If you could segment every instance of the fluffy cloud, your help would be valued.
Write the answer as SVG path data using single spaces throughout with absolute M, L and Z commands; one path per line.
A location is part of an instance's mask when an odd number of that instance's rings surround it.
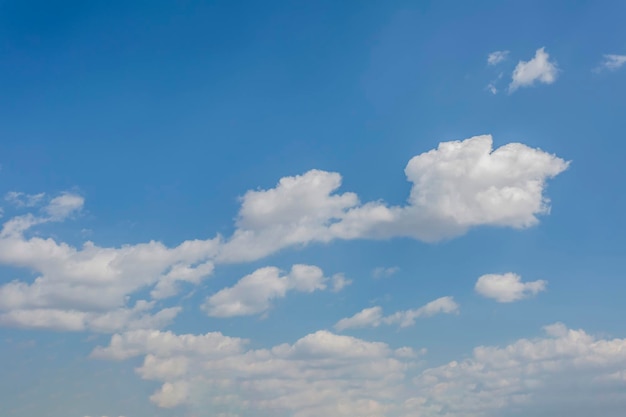
M 569 163 L 553 155 L 515 142 L 493 150 L 491 136 L 485 135 L 459 141 L 441 143 L 437 149 L 416 156 L 410 160 L 405 170 L 408 180 L 413 184 L 407 206 L 391 206 L 379 201 L 362 204 L 354 193 L 335 194 L 341 183 L 341 175 L 314 169 L 300 176 L 282 178 L 276 188 L 249 192 L 244 195 L 235 233 L 222 247 L 218 260 L 224 262 L 254 260 L 289 246 L 340 239 L 410 237 L 426 241 L 434 241 L 461 235 L 472 227 L 486 225 L 522 228 L 538 223 L 537 215 L 549 212 L 549 200 L 543 196 L 546 180 L 564 171 Z
M 54 198 L 42 210 L 44 216 L 24 215 L 6 221 L 0 233 L 0 264 L 30 269 L 38 275 L 31 283 L 17 280 L 0 285 L 0 324 L 13 326 L 65 330 L 113 331 L 143 327 L 161 327 L 168 324 L 181 309 L 169 308 L 150 312 L 158 306 L 153 302 L 138 301 L 133 308 L 127 305 L 129 295 L 139 290 L 155 285 L 154 295 L 172 294 L 174 285 L 179 281 L 198 283 L 202 276 L 211 272 L 212 264 L 208 259 L 216 252 L 218 240 L 198 241 L 187 241 L 174 248 L 168 248 L 157 242 L 123 246 L 118 248 L 104 248 L 87 241 L 80 249 L 48 238 L 24 236 L 26 232 L 35 225 L 62 220 L 81 210 L 84 201 L 81 196 L 66 193 Z
M 536 82 L 547 84 L 551 84 L 556 81 L 559 70 L 556 64 L 549 60 L 549 54 L 545 52 L 545 48 L 539 48 L 536 52 L 534 57 L 528 61 L 520 61 L 514 70 L 512 76 L 512 80 L 509 86 L 509 92 L 511 93 L 521 87 L 533 86 Z
M 347 336 L 336 335 L 327 331 L 319 331 L 305 336 L 294 343 L 277 345 L 270 349 L 242 350 L 244 342 L 214 333 L 201 336 L 187 335 L 176 336 L 170 333 L 140 331 L 113 336 L 109 347 L 95 349 L 93 356 L 101 358 L 123 359 L 133 356 L 144 356 L 143 365 L 136 370 L 142 378 L 162 382 L 162 386 L 150 399 L 161 407 L 184 405 L 201 410 L 210 409 L 212 413 L 229 412 L 239 416 L 265 416 L 286 414 L 298 417 L 316 417 L 321 415 L 382 417 L 386 415 L 397 392 L 403 390 L 405 373 L 416 353 L 409 347 L 392 349 L 385 343 L 367 341 Z
M 271 303 L 273 299 L 285 297 L 287 291 L 311 292 L 326 289 L 326 279 L 321 269 L 315 266 L 298 264 L 293 266 L 289 274 L 281 276 L 281 271 L 275 267 L 264 267 L 257 270 L 241 279 L 232 287 L 223 289 L 208 298 L 203 307 L 210 317 L 228 317 L 259 314 L 265 312 L 271 308 Z M 335 283 L 335 288 L 345 285 L 345 281 Z
M 428 317 L 438 314 L 443 313 L 449 314 L 458 313 L 459 307 L 453 298 L 448 296 L 434 300 L 417 309 L 401 311 L 385 317 L 382 308 L 378 306 L 365 309 L 351 317 L 342 319 L 335 324 L 335 329 L 339 331 L 351 328 L 370 327 L 377 327 L 382 324 L 397 324 L 401 327 L 408 327 L 414 325 L 416 319 Z
M 603 55 L 603 60 L 600 64 L 596 69 L 596 71 L 600 71 L 605 70 L 614 71 L 622 67 L 626 62 L 626 55 L 608 54 Z
M 525 407 L 530 410 L 533 404 L 542 403 L 551 405 L 571 416 L 588 415 L 576 411 L 576 399 L 578 395 L 584 396 L 585 403 L 602 415 L 620 416 L 619 409 L 626 405 L 626 384 L 622 381 L 609 381 L 615 371 L 626 368 L 626 339 L 603 340 L 595 338 L 581 330 L 572 330 L 558 323 L 545 328 L 547 337 L 533 340 L 521 339 L 505 347 L 477 347 L 471 357 L 460 362 L 454 361 L 442 366 L 425 370 L 414 380 L 415 390 L 421 394 L 405 402 L 412 413 L 422 416 L 479 417 L 491 415 L 496 411 L 498 415 L 512 415 L 514 411 Z M 620 394 L 602 398 L 600 394 L 606 389 Z M 574 386 L 569 381 L 578 381 Z M 607 382 L 599 384 L 603 380 Z
M 509 51 L 505 50 L 506 51 L 495 51 L 489 54 L 487 58 L 487 63 L 492 66 L 497 64 L 507 59 L 508 55 L 509 55 Z
M 518 340 L 505 347 L 484 346 L 476 347 L 469 358 L 430 368 L 417 368 L 415 349 L 408 347 L 392 349 L 389 345 L 321 331 L 307 335 L 292 344 L 281 344 L 268 349 L 245 350 L 246 341 L 217 333 L 195 336 L 143 330 L 114 335 L 109 346 L 94 350 L 93 357 L 119 360 L 139 356 L 144 357 L 143 364 L 135 370 L 144 379 L 161 382 L 162 386 L 150 399 L 161 407 L 186 406 L 200 413 L 228 413 L 241 417 L 283 415 L 310 417 L 322 415 L 388 417 L 475 417 L 523 415 L 539 404 L 548 404 L 554 409 L 568 411 L 567 416 L 583 417 L 586 412 L 576 412 L 581 403 L 610 417 L 618 417 L 626 404 L 626 381 L 623 377 L 626 366 L 626 339 L 598 339 L 581 330 L 572 330 L 558 323 L 545 327 L 545 337 Z
M 541 280 L 523 283 L 519 275 L 512 273 L 506 273 L 504 274 L 487 274 L 479 277 L 475 285 L 475 291 L 485 297 L 494 299 L 498 302 L 503 303 L 507 303 L 517 301 L 531 296 L 545 290 L 547 285 L 547 281 Z

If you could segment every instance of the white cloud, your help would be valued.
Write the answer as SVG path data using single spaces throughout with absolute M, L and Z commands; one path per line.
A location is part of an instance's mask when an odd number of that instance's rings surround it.
M 506 273 L 504 274 L 487 274 L 479 277 L 475 285 L 476 292 L 485 297 L 494 299 L 501 303 L 507 303 L 517 301 L 534 295 L 546 289 L 547 282 L 543 280 L 539 280 L 530 282 L 522 282 L 519 275 L 512 273 Z
M 52 199 L 46 207 L 44 207 L 44 211 L 49 215 L 51 220 L 60 221 L 81 210 L 84 204 L 84 199 L 82 196 L 67 192 L 69 193 L 64 193 Z
M 518 340 L 504 347 L 482 346 L 475 348 L 469 358 L 430 368 L 417 367 L 418 352 L 410 347 L 392 349 L 389 345 L 321 331 L 307 335 L 292 344 L 281 344 L 268 349 L 245 349 L 246 341 L 217 333 L 195 336 L 143 330 L 114 335 L 109 346 L 95 349 L 92 356 L 119 360 L 139 356 L 144 358 L 143 365 L 135 369 L 142 378 L 162 383 L 150 400 L 163 407 L 186 406 L 195 411 L 209 409 L 216 414 L 229 412 L 242 417 L 255 416 L 289 415 L 299 417 L 335 416 L 404 417 L 472 417 L 533 415 L 532 408 L 547 404 L 573 417 L 588 415 L 575 409 L 582 404 L 607 416 L 620 416 L 626 403 L 626 382 L 623 377 L 626 366 L 626 339 L 599 339 L 579 330 L 572 330 L 559 323 L 545 327 L 545 337 Z
M 383 322 L 383 311 L 381 306 L 375 306 L 370 308 L 366 308 L 351 317 L 339 320 L 334 326 L 335 330 L 342 331 L 350 328 L 377 327 Z
M 533 85 L 537 82 L 548 84 L 555 82 L 559 71 L 555 62 L 549 61 L 549 54 L 545 52 L 545 48 L 541 48 L 536 51 L 534 58 L 528 61 L 519 61 L 512 75 L 512 80 L 509 86 L 509 92 L 511 93 L 521 87 L 528 87 Z
M 447 296 L 434 300 L 419 308 L 410 310 L 400 311 L 388 316 L 383 316 L 383 311 L 381 307 L 377 306 L 365 309 L 351 317 L 341 319 L 335 324 L 334 328 L 339 331 L 351 328 L 372 327 L 377 327 L 382 324 L 397 324 L 401 327 L 408 327 L 414 325 L 416 319 L 428 317 L 441 313 L 450 314 L 458 314 L 459 307 L 452 297 Z
M 127 297 L 136 291 L 154 286 L 155 297 L 172 294 L 176 283 L 180 281 L 199 282 L 202 276 L 212 271 L 212 264 L 209 260 L 215 253 L 220 240 L 196 241 L 187 241 L 174 248 L 167 248 L 162 243 L 155 242 L 111 248 L 100 247 L 88 241 L 80 249 L 49 238 L 34 237 L 26 238 L 24 232 L 39 224 L 54 221 L 61 221 L 81 209 L 84 201 L 80 196 L 66 193 L 51 200 L 43 210 L 48 215 L 40 217 L 28 214 L 7 220 L 0 234 L 0 264 L 30 269 L 38 275 L 32 282 L 14 280 L 0 286 L 0 324 L 13 326 L 67 330 L 113 331 L 148 326 L 161 327 L 168 324 L 181 309 L 175 307 L 153 312 L 147 311 L 158 307 L 152 302 L 140 301 L 133 308 L 127 307 Z
M 281 276 L 281 271 L 275 267 L 267 267 L 261 268 L 242 278 L 232 287 L 223 289 L 208 298 L 202 308 L 212 317 L 228 317 L 259 314 L 271 309 L 273 299 L 285 297 L 287 291 L 292 290 L 302 292 L 311 292 L 326 289 L 326 279 L 321 269 L 315 266 L 298 264 L 292 266 L 290 273 Z M 336 282 L 335 287 L 345 285 L 345 282 Z
M 508 49 L 504 51 L 495 51 L 489 54 L 487 58 L 487 63 L 492 66 L 497 64 L 507 59 L 509 53 Z
M 576 396 L 583 395 L 587 404 L 605 416 L 600 410 L 608 405 L 602 403 L 606 400 L 597 394 L 611 385 L 598 385 L 596 381 L 626 367 L 626 339 L 603 340 L 595 338 L 581 330 L 571 330 L 558 323 L 545 328 L 547 337 L 533 340 L 521 339 L 505 347 L 476 347 L 471 358 L 459 362 L 454 361 L 442 366 L 425 370 L 414 381 L 416 391 L 421 393 L 410 401 L 412 412 L 425 417 L 442 415 L 444 409 L 446 416 L 480 417 L 494 414 L 503 415 L 507 411 L 518 410 L 522 407 L 532 407 L 533 403 L 550 403 L 565 415 L 586 415 L 575 412 Z M 625 384 L 614 380 L 612 387 L 622 393 L 609 399 L 620 401 L 622 407 L 626 405 Z M 617 409 L 610 415 L 618 416 Z M 574 386 L 570 381 L 578 381 Z
M 626 55 L 606 54 L 602 57 L 604 58 L 596 70 L 597 71 L 605 70 L 614 71 L 622 67 L 626 62 Z
M 409 368 L 409 361 L 417 355 L 410 347 L 391 349 L 387 344 L 367 341 L 347 336 L 336 335 L 327 331 L 318 331 L 305 336 L 291 344 L 281 344 L 269 349 L 243 350 L 244 341 L 217 334 L 200 336 L 142 331 L 113 336 L 109 347 L 95 349 L 93 357 L 123 359 L 135 356 L 144 356 L 143 365 L 136 370 L 142 378 L 162 382 L 162 386 L 150 399 L 162 408 L 184 405 L 201 410 L 209 409 L 216 414 L 229 412 L 249 416 L 292 415 L 296 417 L 316 417 L 322 415 L 383 417 L 389 409 L 389 401 L 397 390 L 403 390 L 404 372 Z
M 274 189 L 249 192 L 244 195 L 235 233 L 223 246 L 217 260 L 223 262 L 244 261 L 258 259 L 285 247 L 313 242 L 328 242 L 334 239 L 385 238 L 404 236 L 427 241 L 435 241 L 460 235 L 472 227 L 486 225 L 522 228 L 537 224 L 537 215 L 549 212 L 549 201 L 543 195 L 546 180 L 560 174 L 569 164 L 553 155 L 515 142 L 493 150 L 491 136 L 485 135 L 459 141 L 441 143 L 438 148 L 412 158 L 405 169 L 408 180 L 414 184 L 406 206 L 389 206 L 380 201 L 361 204 L 354 193 L 334 194 L 341 184 L 341 176 L 336 173 L 314 170 L 300 176 L 283 178 Z
M 391 266 L 393 267 L 378 267 L 373 270 L 372 273 L 373 278 L 378 279 L 384 278 L 388 278 L 397 273 L 400 269 L 400 268 L 396 266 Z

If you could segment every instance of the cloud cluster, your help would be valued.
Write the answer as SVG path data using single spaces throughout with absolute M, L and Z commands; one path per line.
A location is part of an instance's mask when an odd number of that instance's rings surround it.
M 546 337 L 533 340 L 521 339 L 505 347 L 484 346 L 475 348 L 472 357 L 459 362 L 454 361 L 442 366 L 425 370 L 414 379 L 414 387 L 421 394 L 405 402 L 420 416 L 451 416 L 480 417 L 489 415 L 498 410 L 516 411 L 541 402 L 567 411 L 570 416 L 584 416 L 575 407 L 576 395 L 583 395 L 587 404 L 591 404 L 599 414 L 617 416 L 626 403 L 626 381 L 616 378 L 615 370 L 626 368 L 626 339 L 597 339 L 583 331 L 569 329 L 559 323 L 545 327 Z M 620 393 L 607 398 L 600 395 L 604 390 Z M 564 398 L 560 393 L 567 388 L 568 395 Z
M 545 337 L 534 339 L 520 339 L 505 347 L 487 346 L 476 347 L 469 358 L 435 367 L 419 369 L 415 350 L 410 347 L 394 349 L 384 343 L 366 341 L 321 330 L 303 337 L 292 344 L 281 344 L 268 349 L 245 349 L 246 341 L 216 333 L 201 335 L 177 335 L 167 332 L 140 330 L 114 335 L 109 346 L 98 348 L 91 355 L 98 358 L 120 360 L 141 355 L 144 364 L 135 370 L 144 379 L 161 382 L 162 386 L 150 399 L 161 407 L 185 405 L 195 410 L 209 410 L 213 413 L 226 412 L 239 417 L 254 416 L 291 415 L 299 417 L 315 417 L 321 415 L 387 417 L 485 417 L 532 409 L 534 404 L 548 402 L 565 410 L 573 399 L 557 394 L 574 379 L 578 391 L 591 393 L 587 400 L 606 415 L 617 416 L 626 404 L 626 379 L 620 369 L 626 369 L 626 339 L 598 339 L 581 330 L 572 330 L 559 323 L 545 327 Z M 610 399 L 595 395 L 603 390 L 615 393 Z M 583 416 L 573 411 L 572 416 Z
M 408 347 L 393 350 L 385 343 L 367 341 L 322 330 L 305 336 L 291 344 L 280 344 L 269 349 L 243 350 L 246 341 L 230 338 L 215 332 L 200 336 L 188 335 L 174 335 L 170 333 L 139 331 L 113 336 L 110 346 L 96 349 L 92 355 L 98 358 L 122 359 L 134 356 L 144 356 L 143 365 L 136 370 L 142 378 L 161 382 L 162 386 L 150 399 L 160 407 L 173 407 L 182 404 L 200 410 L 209 410 L 213 413 L 228 412 L 238 416 L 248 415 L 265 416 L 286 414 L 301 417 L 316 417 L 321 415 L 344 416 L 385 416 L 399 389 L 403 390 L 404 378 L 410 359 L 416 354 Z
M 438 148 L 412 158 L 405 169 L 406 178 L 413 184 L 407 204 L 403 206 L 391 206 L 381 201 L 361 203 L 355 193 L 335 193 L 341 184 L 341 176 L 336 173 L 314 170 L 298 176 L 282 178 L 275 188 L 248 192 L 243 196 L 235 233 L 222 247 L 217 260 L 224 262 L 247 261 L 257 259 L 289 246 L 340 239 L 409 237 L 430 242 L 461 235 L 472 227 L 487 225 L 520 228 L 528 227 L 537 223 L 537 215 L 548 213 L 550 203 L 543 195 L 546 180 L 564 171 L 569 163 L 553 155 L 515 142 L 494 150 L 491 136 L 485 135 L 459 141 L 441 143 Z
M 378 306 L 364 309 L 352 317 L 340 319 L 334 326 L 336 330 L 341 331 L 352 328 L 377 327 L 383 324 L 389 325 L 396 324 L 402 327 L 408 327 L 414 325 L 416 319 L 430 317 L 437 314 L 457 314 L 459 310 L 458 304 L 454 301 L 453 297 L 447 296 L 436 299 L 417 309 L 400 311 L 388 316 L 384 316 L 382 307 Z
M 159 328 L 169 324 L 180 310 L 179 306 L 151 312 L 157 305 L 155 301 L 140 300 L 133 306 L 128 306 L 128 296 L 139 290 L 154 286 L 153 296 L 158 297 L 175 293 L 173 286 L 179 281 L 198 283 L 201 278 L 212 271 L 211 257 L 217 248 L 218 240 L 196 241 L 186 241 L 177 247 L 169 248 L 157 242 L 110 248 L 100 247 L 91 242 L 86 242 L 81 249 L 47 238 L 25 236 L 32 227 L 44 223 L 62 221 L 83 209 L 84 198 L 75 194 L 65 193 L 52 199 L 42 210 L 43 216 L 29 214 L 12 218 L 5 223 L 0 234 L 0 263 L 32 270 L 38 275 L 32 282 L 16 280 L 0 285 L 0 325 L 77 331 L 86 330 L 109 332 L 140 327 Z

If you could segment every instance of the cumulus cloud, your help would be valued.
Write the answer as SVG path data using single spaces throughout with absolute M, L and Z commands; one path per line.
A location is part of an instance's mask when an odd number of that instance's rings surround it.
M 176 283 L 182 281 L 198 283 L 202 277 L 212 271 L 212 264 L 209 259 L 214 256 L 219 240 L 187 241 L 174 248 L 168 248 L 157 242 L 123 246 L 118 248 L 100 247 L 88 241 L 80 248 L 49 238 L 35 237 L 27 238 L 24 233 L 38 224 L 63 220 L 82 208 L 84 201 L 82 197 L 68 192 L 54 198 L 43 208 L 44 216 L 29 214 L 12 218 L 5 223 L 0 234 L 0 264 L 29 269 L 37 274 L 31 282 L 16 280 L 0 285 L 0 324 L 12 326 L 66 330 L 114 331 L 142 327 L 161 327 L 170 323 L 180 309 L 173 308 L 151 311 L 159 307 L 154 302 L 140 301 L 133 307 L 127 306 L 127 297 L 139 290 L 154 286 L 155 297 L 172 294 Z
M 109 346 L 95 349 L 93 356 L 100 358 L 122 359 L 134 356 L 144 356 L 144 362 L 136 371 L 142 378 L 160 382 L 164 385 L 151 396 L 152 401 L 163 408 L 184 405 L 199 409 L 210 409 L 216 414 L 229 411 L 241 416 L 265 416 L 285 414 L 301 417 L 316 417 L 321 415 L 344 416 L 384 416 L 389 409 L 389 402 L 395 390 L 403 390 L 404 374 L 409 366 L 409 361 L 417 355 L 410 347 L 392 348 L 384 343 L 367 341 L 322 330 L 306 335 L 292 344 L 280 344 L 269 349 L 243 350 L 245 341 L 234 339 L 215 333 L 200 336 L 141 331 L 114 335 Z
M 626 339 L 598 339 L 580 330 L 572 330 L 558 323 L 545 327 L 546 337 L 532 340 L 521 339 L 505 347 L 483 346 L 475 348 L 472 357 L 459 362 L 454 361 L 439 367 L 427 369 L 414 379 L 415 389 L 421 394 L 405 402 L 417 415 L 436 416 L 445 410 L 445 415 L 453 417 L 459 416 L 476 417 L 491 415 L 496 411 L 498 415 L 525 407 L 531 408 L 534 403 L 547 403 L 569 415 L 583 416 L 576 409 L 576 396 L 583 395 L 587 405 L 599 412 L 606 411 L 610 402 L 617 401 L 621 406 L 613 405 L 613 412 L 600 414 L 619 416 L 618 410 L 626 404 L 625 386 L 623 382 L 614 381 L 603 384 L 596 382 L 614 374 L 616 369 L 623 369 L 626 365 Z M 621 390 L 621 395 L 604 398 L 597 395 L 608 388 Z M 573 380 L 577 381 L 576 386 L 568 383 Z
M 285 297 L 287 291 L 312 292 L 326 289 L 328 278 L 324 277 L 323 271 L 317 266 L 297 264 L 292 266 L 291 271 L 285 275 L 277 267 L 264 267 L 257 270 L 241 279 L 232 287 L 223 289 L 208 298 L 203 307 L 210 317 L 227 317 L 260 314 L 265 312 L 271 308 L 273 299 Z M 339 290 L 348 283 L 344 278 L 338 275 L 333 282 L 333 289 Z
M 410 160 L 405 170 L 408 180 L 413 184 L 407 205 L 401 206 L 390 206 L 380 201 L 361 203 L 355 193 L 335 193 L 341 184 L 341 175 L 314 169 L 300 176 L 282 178 L 276 188 L 249 192 L 244 195 L 234 235 L 225 242 L 217 259 L 222 262 L 232 262 L 258 259 L 288 246 L 303 245 L 312 242 L 329 242 L 335 239 L 410 237 L 430 242 L 461 235 L 472 227 L 486 225 L 522 228 L 531 226 L 539 222 L 536 216 L 549 212 L 549 200 L 543 196 L 546 180 L 564 171 L 569 163 L 553 155 L 515 142 L 493 150 L 491 136 L 483 135 L 460 141 L 441 143 L 437 149 L 416 156 Z
M 551 84 L 556 81 L 559 70 L 555 62 L 550 60 L 548 54 L 543 47 L 537 50 L 534 57 L 528 61 L 519 61 L 512 75 L 512 80 L 509 86 L 509 92 L 511 93 L 521 87 L 528 87 L 533 85 L 538 82 L 545 84 Z
M 488 54 L 487 61 L 488 65 L 492 66 L 497 64 L 500 63 L 508 58 L 509 53 L 508 49 L 503 51 L 495 51 Z
M 337 322 L 334 327 L 337 331 L 342 331 L 350 328 L 377 327 L 382 324 L 396 324 L 402 327 L 408 327 L 414 325 L 416 319 L 430 317 L 434 315 L 443 313 L 448 314 L 455 314 L 459 312 L 459 307 L 452 297 L 447 296 L 434 300 L 419 308 L 410 310 L 400 311 L 388 316 L 383 316 L 383 307 L 377 306 L 365 309 L 351 317 L 342 319 Z
M 503 303 L 508 303 L 516 301 L 535 295 L 540 292 L 545 291 L 548 281 L 540 280 L 529 282 L 522 282 L 519 275 L 512 273 L 506 273 L 504 274 L 487 274 L 479 277 L 475 285 L 475 291 L 485 297 L 494 299 L 498 302 Z
M 609 54 L 605 54 L 602 61 L 595 71 L 598 72 L 604 70 L 613 71 L 617 70 L 623 66 L 626 62 L 626 55 Z
M 608 416 L 619 416 L 626 404 L 626 387 L 622 372 L 626 367 L 626 339 L 598 339 L 581 330 L 572 330 L 558 323 L 545 327 L 545 335 L 539 338 L 518 340 L 506 346 L 478 346 L 468 358 L 434 367 L 417 367 L 416 358 L 419 352 L 410 347 L 391 348 L 388 344 L 339 335 L 323 330 L 306 335 L 292 344 L 281 344 L 268 349 L 246 349 L 246 341 L 214 333 L 203 335 L 176 335 L 170 332 L 140 330 L 113 335 L 109 346 L 96 348 L 92 355 L 99 358 L 119 360 L 143 356 L 143 364 L 135 370 L 144 379 L 163 384 L 151 397 L 151 401 L 163 407 L 185 406 L 195 410 L 211 409 L 215 413 L 234 413 L 240 417 L 255 416 L 292 415 L 298 417 L 330 416 L 421 417 L 465 417 L 510 416 L 523 414 L 539 404 L 548 404 L 554 409 L 568 411 L 567 415 L 584 417 L 577 409 L 581 403 Z

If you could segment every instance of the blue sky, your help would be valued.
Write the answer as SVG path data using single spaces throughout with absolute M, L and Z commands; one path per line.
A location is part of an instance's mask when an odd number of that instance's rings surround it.
M 0 222 L 0 414 L 4 416 L 90 417 L 319 416 L 410 417 L 621 416 L 626 403 L 626 340 L 623 272 L 625 196 L 623 93 L 626 87 L 625 4 L 617 1 L 343 2 L 207 2 L 33 1 L 0 1 Z

